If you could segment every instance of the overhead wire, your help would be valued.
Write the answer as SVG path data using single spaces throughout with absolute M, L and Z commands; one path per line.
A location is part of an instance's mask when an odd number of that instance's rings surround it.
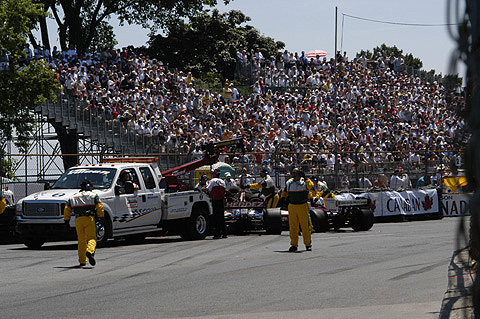
M 341 15 L 355 19 L 372 22 L 385 24 L 396 25 L 405 26 L 426 27 L 441 27 L 453 25 L 457 25 L 458 24 L 452 23 L 433 24 L 419 23 L 405 23 L 401 22 L 385 21 L 379 20 L 360 17 L 347 14 L 344 13 Z
M 365 21 L 378 23 L 385 24 L 401 26 L 426 27 L 436 27 L 455 26 L 459 24 L 457 23 L 447 23 L 437 24 L 415 23 L 406 23 L 402 22 L 386 21 L 374 19 L 367 18 L 351 15 L 344 13 L 342 13 L 342 23 L 341 38 L 340 51 L 343 51 L 343 43 L 344 31 L 345 17 L 348 17 L 354 19 Z

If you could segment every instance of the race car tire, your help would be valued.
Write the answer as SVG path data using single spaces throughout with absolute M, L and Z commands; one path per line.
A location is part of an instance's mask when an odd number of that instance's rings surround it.
M 280 209 L 276 208 L 278 209 L 265 209 L 263 214 L 263 218 L 264 228 L 265 229 L 267 234 L 280 235 L 282 231 L 282 218 Z
M 310 217 L 314 231 L 317 232 L 325 232 L 329 230 L 330 228 L 326 212 L 322 210 L 314 209 L 316 210 L 310 210 Z
M 368 208 L 355 208 L 357 207 L 353 208 L 351 214 L 352 214 L 351 218 L 350 223 L 351 226 L 354 231 L 366 231 L 370 229 L 371 229 L 374 223 L 374 216 L 372 210 Z
M 333 227 L 335 231 L 337 231 L 341 228 L 346 226 L 345 225 L 347 220 L 344 214 L 342 213 L 337 213 L 333 218 Z
M 181 237 L 186 240 L 198 240 L 205 239 L 208 233 L 209 223 L 210 219 L 208 217 L 207 212 L 203 209 L 197 209 L 193 211 L 191 216 L 186 220 L 185 225 L 185 230 L 181 233 Z

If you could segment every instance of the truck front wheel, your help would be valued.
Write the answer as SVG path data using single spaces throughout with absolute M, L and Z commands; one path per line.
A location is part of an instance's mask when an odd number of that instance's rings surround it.
M 105 221 L 103 222 L 97 218 L 96 222 L 97 242 L 97 246 L 101 247 L 105 246 L 107 242 L 112 229 L 111 223 L 109 218 L 106 216 L 103 220 Z
M 33 238 L 23 238 L 22 240 L 24 245 L 29 248 L 32 249 L 39 249 L 45 242 L 45 241 Z
M 181 234 L 181 238 L 189 240 L 197 240 L 204 239 L 207 235 L 209 224 L 209 220 L 206 211 L 202 209 L 198 209 L 193 211 L 191 216 L 187 219 L 185 223 L 185 227 Z

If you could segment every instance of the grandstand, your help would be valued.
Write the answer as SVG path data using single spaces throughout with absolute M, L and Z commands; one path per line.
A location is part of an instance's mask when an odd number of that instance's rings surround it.
M 168 70 L 159 62 L 148 57 L 114 50 L 98 54 L 77 55 L 73 52 L 59 54 L 55 57 L 44 57 L 57 72 L 63 88 L 58 100 L 36 107 L 39 121 L 60 126 L 68 132 L 76 132 L 83 146 L 79 148 L 78 162 L 94 162 L 106 154 L 129 154 L 158 155 L 162 160 L 161 164 L 165 169 L 182 164 L 200 155 L 200 144 L 207 142 L 244 136 L 247 146 L 247 154 L 224 154 L 221 158 L 239 170 L 245 167 L 254 175 L 261 166 L 266 166 L 277 176 L 287 175 L 290 168 L 296 165 L 303 166 L 308 175 L 322 175 L 339 189 L 341 183 L 336 174 L 344 175 L 356 186 L 361 176 L 373 181 L 382 173 L 390 177 L 400 165 L 414 183 L 419 177 L 428 175 L 434 183 L 439 174 L 453 172 L 462 167 L 461 148 L 468 139 L 464 123 L 453 106 L 457 101 L 447 102 L 447 92 L 439 81 L 426 82 L 395 67 L 393 58 L 380 56 L 368 63 L 358 59 L 349 60 L 346 55 L 339 57 L 338 72 L 339 79 L 334 98 L 333 76 L 335 63 L 333 59 L 311 60 L 306 62 L 298 54 L 296 60 L 257 61 L 252 57 L 253 65 L 240 65 L 238 75 L 244 79 L 252 79 L 253 86 L 248 94 L 241 95 L 233 83 L 229 83 L 223 88 L 205 88 L 188 72 Z M 39 165 L 43 171 L 24 175 L 37 176 L 38 180 L 53 178 L 48 165 Z M 52 153 L 42 147 L 40 157 L 59 155 L 59 149 L 56 145 Z M 45 138 L 41 133 L 35 138 L 38 144 Z M 52 170 L 61 170 L 61 165 L 56 164 Z M 43 163 L 54 163 L 51 159 L 43 159 Z

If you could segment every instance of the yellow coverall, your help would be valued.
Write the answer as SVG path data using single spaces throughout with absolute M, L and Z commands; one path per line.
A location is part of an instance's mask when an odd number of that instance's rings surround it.
M 4 193 L 0 192 L 0 214 L 1 214 L 5 211 L 7 204 L 6 199 L 3 194 Z
M 101 218 L 104 217 L 104 211 L 103 204 L 100 202 L 97 194 L 91 191 L 85 190 L 74 194 L 67 202 L 64 211 L 64 220 L 69 221 L 73 210 L 75 217 L 75 223 L 78 241 L 78 256 L 80 265 L 86 264 L 87 260 L 86 253 L 88 250 L 92 255 L 95 253 L 96 245 L 96 226 L 94 214 Z
M 302 234 L 304 245 L 307 247 L 312 245 L 311 238 L 311 225 L 309 213 L 308 199 L 311 197 L 311 189 L 313 185 L 310 179 L 301 179 L 297 183 L 292 179 L 287 181 L 285 188 L 282 192 L 282 197 L 288 196 L 289 226 L 289 232 L 292 246 L 298 247 L 299 235 L 299 224 L 302 230 Z
M 266 207 L 269 208 L 276 208 L 279 200 L 279 197 L 277 193 L 275 193 L 275 188 L 273 180 L 269 175 L 266 175 L 260 183 L 254 183 L 249 185 L 250 190 L 251 189 L 261 189 L 261 193 L 265 196 Z

